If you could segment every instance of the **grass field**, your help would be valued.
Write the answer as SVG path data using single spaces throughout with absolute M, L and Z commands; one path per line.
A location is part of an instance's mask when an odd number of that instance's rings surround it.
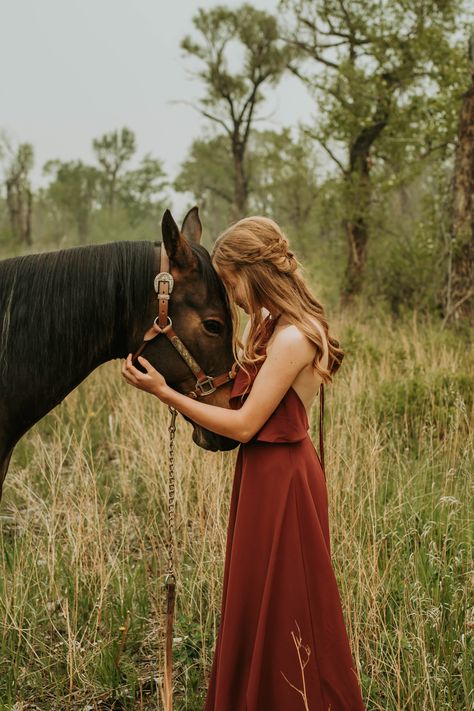
M 325 449 L 334 565 L 338 577 L 347 624 L 368 710 L 465 711 L 474 704 L 473 679 L 474 577 L 472 561 L 474 451 L 472 444 L 474 361 L 467 335 L 440 329 L 440 325 L 415 319 L 391 324 L 388 318 L 356 318 L 333 325 L 347 355 L 333 386 L 326 387 Z M 125 384 L 117 361 L 99 369 L 23 439 L 16 451 L 6 483 L 0 513 L 0 711 L 128 709 L 162 709 L 159 690 L 162 662 L 167 484 L 167 408 L 151 397 Z M 206 453 L 192 444 L 190 425 L 178 418 L 176 466 L 176 552 L 178 579 L 174 656 L 175 709 L 193 711 L 202 708 L 218 625 L 228 511 L 235 453 Z M 311 416 L 313 440 L 317 444 L 318 403 Z

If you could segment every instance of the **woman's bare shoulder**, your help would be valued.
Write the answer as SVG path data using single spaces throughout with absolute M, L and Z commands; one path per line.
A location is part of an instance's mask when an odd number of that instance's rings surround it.
M 303 349 L 307 352 L 307 356 L 310 361 L 314 358 L 315 346 L 297 324 L 291 323 L 286 323 L 283 319 L 283 322 L 279 323 L 272 337 L 269 342 L 270 347 L 278 338 L 278 346 L 292 345 Z M 310 316 L 311 321 L 321 337 L 323 346 L 323 354 L 321 360 L 327 363 L 328 349 L 328 345 L 324 330 L 315 317 Z

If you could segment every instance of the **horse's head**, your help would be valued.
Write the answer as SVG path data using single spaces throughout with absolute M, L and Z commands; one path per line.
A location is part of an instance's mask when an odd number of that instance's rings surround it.
M 202 227 L 196 206 L 187 213 L 180 231 L 168 209 L 164 214 L 162 224 L 163 241 L 170 261 L 169 269 L 175 282 L 168 304 L 168 312 L 175 332 L 200 366 L 208 376 L 216 376 L 230 370 L 234 361 L 232 349 L 232 320 L 224 287 L 212 265 L 210 255 L 200 243 Z M 196 379 L 189 367 L 166 336 L 161 334 L 148 344 L 143 354 L 162 374 L 171 386 L 182 393 L 188 393 L 196 387 Z M 193 442 L 206 449 L 214 450 L 228 450 L 237 446 L 238 442 L 215 434 L 193 423 Z M 217 387 L 214 392 L 199 398 L 203 402 L 228 408 L 232 382 Z M 148 327 L 157 314 L 157 300 L 155 294 L 148 317 Z M 157 249 L 156 274 L 160 271 L 160 257 Z

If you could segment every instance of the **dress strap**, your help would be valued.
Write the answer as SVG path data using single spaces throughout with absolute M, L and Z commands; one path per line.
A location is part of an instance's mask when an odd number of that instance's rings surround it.
M 320 385 L 320 406 L 319 429 L 319 441 L 320 459 L 325 478 L 326 478 L 324 460 L 324 452 L 323 431 L 324 409 L 324 386 L 322 382 Z

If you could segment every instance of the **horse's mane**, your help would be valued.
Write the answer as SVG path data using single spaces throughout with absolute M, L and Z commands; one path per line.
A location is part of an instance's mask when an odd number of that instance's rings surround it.
M 61 375 L 71 375 L 86 354 L 88 359 L 100 358 L 102 345 L 115 336 L 117 323 L 123 324 L 128 330 L 146 308 L 149 301 L 155 269 L 155 248 L 161 242 L 143 241 L 121 241 L 97 245 L 91 245 L 10 258 L 0 262 L 0 380 L 8 381 L 20 372 L 31 369 L 31 376 L 45 368 L 61 368 Z M 217 289 L 223 294 L 223 288 L 212 266 L 207 251 L 201 245 L 191 244 L 201 275 L 209 289 Z M 88 354 L 81 352 L 81 342 L 87 344 Z M 57 344 L 59 334 L 59 348 L 52 349 L 52 344 Z M 117 348 L 124 347 L 122 343 L 116 343 Z

